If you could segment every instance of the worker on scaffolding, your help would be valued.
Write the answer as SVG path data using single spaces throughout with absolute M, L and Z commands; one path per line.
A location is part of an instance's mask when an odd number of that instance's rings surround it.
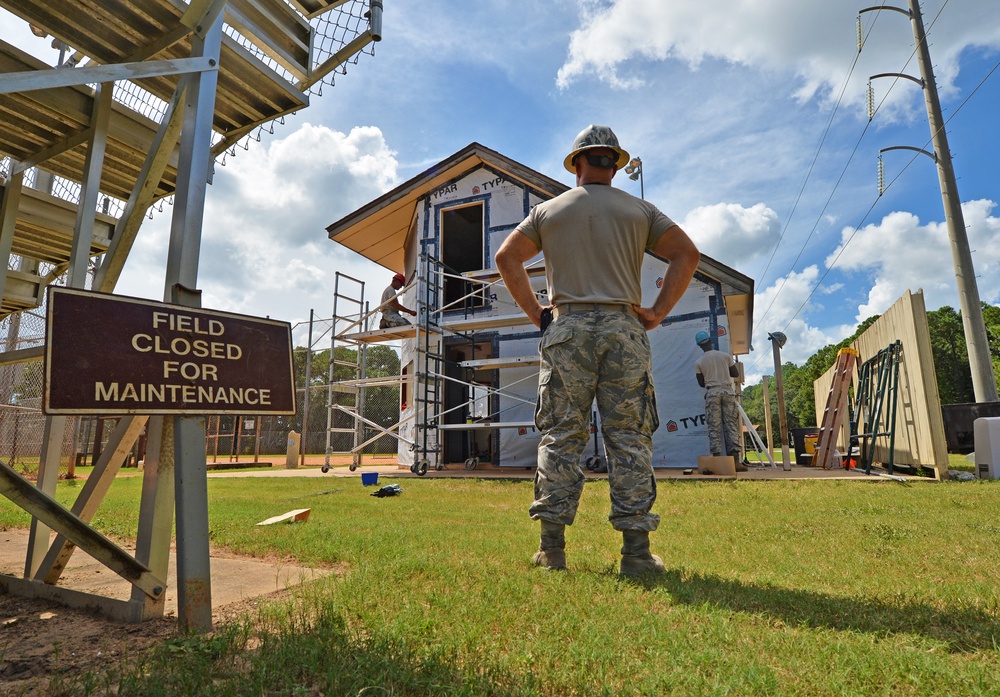
M 379 325 L 380 329 L 402 326 L 406 326 L 411 324 L 408 320 L 401 316 L 400 312 L 415 316 L 416 312 L 403 306 L 397 298 L 399 291 L 405 283 L 405 276 L 397 272 L 393 277 L 390 285 L 384 291 L 381 298 L 382 316 Z
M 707 331 L 701 330 L 695 336 L 695 342 L 704 352 L 695 363 L 695 376 L 699 385 L 706 389 L 705 396 L 706 421 L 709 434 L 710 451 L 713 456 L 720 456 L 724 452 L 733 457 L 737 471 L 747 471 L 747 467 L 741 462 L 740 413 L 732 383 L 733 378 L 739 377 L 739 370 L 730 355 L 714 348 L 711 336 Z
M 613 176 L 631 159 L 609 127 L 590 125 L 577 136 L 563 166 L 576 176 L 576 187 L 533 208 L 526 219 L 506 238 L 496 255 L 496 263 L 509 293 L 536 326 L 542 328 L 539 382 L 535 423 L 541 432 L 534 495 L 528 514 L 541 523 L 541 543 L 531 562 L 549 569 L 565 569 L 565 526 L 574 522 L 584 482 L 580 459 L 590 439 L 591 408 L 596 396 L 607 456 L 611 503 L 610 523 L 623 534 L 620 574 L 631 577 L 665 570 L 661 559 L 650 552 L 649 533 L 657 528 L 660 517 L 650 512 L 657 496 L 652 461 L 652 435 L 659 423 L 653 386 L 650 343 L 646 332 L 659 326 L 687 288 L 701 257 L 685 231 L 650 203 L 611 186 Z M 653 305 L 642 307 L 641 272 L 647 249 L 670 262 Z M 543 251 L 550 306 L 542 307 L 534 293 L 524 263 Z M 550 326 L 543 326 L 543 315 L 553 318 Z

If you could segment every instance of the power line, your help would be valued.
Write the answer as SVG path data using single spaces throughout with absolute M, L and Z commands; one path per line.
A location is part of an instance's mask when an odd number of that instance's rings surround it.
M 805 249 L 815 233 L 840 184 L 843 180 L 850 165 L 860 146 L 875 115 L 881 109 L 899 78 L 897 77 L 889 88 L 877 107 L 873 110 L 854 147 L 824 205 L 810 231 L 793 261 L 789 270 L 782 278 L 779 285 L 767 307 L 755 322 L 754 331 L 757 331 L 773 306 L 781 292 L 789 275 L 793 272 Z M 859 42 L 858 51 L 853 62 L 847 78 L 842 88 L 840 96 L 828 122 L 821 140 L 819 148 L 815 154 L 802 186 L 799 191 L 792 209 L 778 242 L 772 250 L 771 257 L 762 275 L 762 279 L 767 270 L 788 225 L 801 196 L 806 182 L 811 174 L 817 158 L 828 133 L 833 119 L 840 105 L 847 85 L 857 66 L 859 56 L 866 39 L 870 35 L 881 12 L 880 8 L 876 13 L 867 33 L 861 38 L 859 29 Z M 928 28 L 933 28 L 950 0 L 945 0 Z M 916 46 L 904 64 L 902 70 L 905 70 L 916 54 L 917 50 Z M 811 298 L 815 291 L 829 272 L 829 268 L 820 281 L 814 288 L 807 297 L 806 301 Z M 790 324 L 791 320 L 795 319 L 798 315 L 805 303 L 793 315 L 786 324 L 785 329 Z M 871 209 L 865 216 L 866 219 Z M 957 114 L 958 109 L 952 117 Z M 973 90 L 973 94 L 977 90 Z
M 822 134 L 804 178 L 786 218 L 778 239 L 772 249 L 766 265 L 760 275 L 761 282 L 765 278 L 775 254 L 781 242 L 793 216 L 825 143 L 834 119 L 838 111 L 851 78 L 857 65 L 860 54 L 860 48 L 855 54 L 854 60 L 841 88 L 839 95 Z M 869 35 L 874 26 L 874 20 L 869 31 Z
M 855 227 L 848 239 L 842 244 L 839 252 L 802 303 L 780 331 L 785 332 L 791 323 L 799 314 L 818 289 L 822 286 L 827 276 L 834 268 L 848 246 L 865 223 L 884 193 L 896 182 L 917 159 L 918 154 L 914 154 L 911 158 L 895 177 L 884 187 L 883 191 L 872 202 L 862 219 Z M 970 93 L 959 105 L 942 127 L 946 127 L 1000 67 L 999 61 L 987 73 Z M 762 353 L 750 366 L 751 370 L 766 356 Z M 933 138 L 929 138 L 924 144 L 925 149 L 932 142 Z

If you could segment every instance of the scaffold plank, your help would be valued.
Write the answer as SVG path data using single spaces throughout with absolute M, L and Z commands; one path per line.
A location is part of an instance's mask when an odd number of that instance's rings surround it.
M 480 430 L 486 430 L 510 428 L 526 428 L 535 429 L 535 425 L 533 421 L 519 421 L 515 422 L 480 422 L 453 424 L 439 424 L 436 429 L 440 430 L 463 431 Z
M 497 369 L 516 367 L 528 367 L 540 365 L 540 359 L 539 355 L 529 356 L 505 357 L 460 361 L 458 365 L 468 368 Z
M 475 270 L 464 272 L 462 275 L 472 280 L 481 281 L 485 283 L 496 282 L 501 279 L 499 269 L 495 268 L 489 268 L 487 269 Z M 530 277 L 539 277 L 545 275 L 545 267 L 540 263 L 526 266 L 525 270 Z
M 529 318 L 523 313 L 519 312 L 514 314 L 484 316 L 478 317 L 474 316 L 444 320 L 440 325 L 444 329 L 457 333 L 463 333 L 478 330 L 503 327 L 518 326 L 531 323 Z

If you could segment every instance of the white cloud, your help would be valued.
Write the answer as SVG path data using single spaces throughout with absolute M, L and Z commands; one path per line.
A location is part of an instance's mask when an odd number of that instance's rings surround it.
M 37 37 L 30 31 L 28 22 L 12 14 L 5 9 L 0 9 L 0 36 L 6 42 L 20 49 L 53 66 L 58 62 L 59 52 L 51 46 L 52 41 L 51 37 Z
M 866 226 L 856 231 L 846 227 L 841 234 L 841 245 L 825 259 L 828 266 L 835 263 L 838 269 L 872 276 L 873 280 L 866 302 L 858 306 L 856 318 L 859 322 L 872 315 L 882 313 L 905 291 L 923 289 L 928 309 L 935 309 L 944 305 L 958 306 L 955 272 L 946 224 L 942 222 L 923 224 L 910 212 L 894 212 L 885 216 L 879 223 Z M 973 201 L 963 205 L 963 215 L 967 227 L 981 300 L 995 303 L 1000 295 L 1000 283 L 997 272 L 1000 255 L 1000 219 L 991 215 L 996 204 L 991 201 Z
M 307 318 L 311 307 L 324 314 L 331 310 L 334 271 L 343 270 L 357 276 L 372 275 L 373 283 L 385 281 L 377 267 L 330 241 L 324 227 L 382 194 L 395 182 L 397 165 L 394 153 L 388 148 L 378 128 L 358 127 L 346 134 L 307 123 L 286 136 L 256 145 L 216 170 L 214 184 L 207 189 L 199 275 L 204 307 L 290 320 Z M 151 285 L 150 280 L 163 278 L 172 207 L 167 206 L 140 230 L 141 245 L 137 244 L 127 263 L 117 292 L 145 297 L 162 297 L 162 279 Z
M 720 203 L 692 209 L 680 225 L 692 238 L 703 253 L 730 266 L 743 265 L 768 252 L 779 239 L 780 227 L 777 214 L 761 202 L 748 208 L 735 203 Z
M 567 59 L 557 74 L 557 84 L 561 89 L 590 74 L 613 86 L 629 89 L 646 83 L 639 64 L 642 59 L 654 61 L 678 60 L 697 70 L 705 61 L 720 61 L 774 73 L 793 73 L 798 82 L 789 84 L 788 93 L 805 102 L 817 95 L 836 99 L 857 55 L 855 26 L 860 5 L 840 2 L 815 3 L 798 0 L 759 0 L 750 4 L 711 0 L 684 3 L 658 0 L 612 0 L 601 4 L 580 0 L 583 17 L 581 28 L 571 34 Z M 923 2 L 924 24 L 934 45 L 937 77 L 945 94 L 952 88 L 962 50 L 972 46 L 1000 47 L 1000 25 L 994 22 L 973 22 L 967 18 L 995 16 L 995 0 L 970 0 L 942 9 L 942 0 Z M 855 69 L 857 76 L 847 94 L 848 102 L 860 102 L 869 74 L 900 71 L 911 54 L 913 39 L 909 20 L 895 12 L 873 12 L 862 15 L 866 44 Z M 912 103 L 915 95 L 898 90 L 900 98 Z M 915 60 L 905 67 L 916 76 L 918 70 Z
M 795 272 L 756 293 L 754 301 L 756 327 L 754 333 L 755 350 L 753 360 L 754 364 L 761 360 L 759 354 L 762 349 L 768 351 L 767 333 L 781 331 L 789 338 L 782 352 L 782 360 L 801 364 L 822 347 L 842 339 L 820 328 L 810 325 L 806 318 L 812 310 L 822 309 L 810 295 L 821 276 L 820 269 L 814 264 L 799 272 Z
M 856 230 L 847 227 L 841 231 L 841 244 L 826 257 L 825 265 L 836 264 L 834 271 L 845 272 L 847 281 L 828 283 L 821 268 L 813 264 L 800 272 L 794 272 L 756 293 L 754 342 L 756 349 L 747 359 L 748 384 L 755 384 L 761 375 L 772 372 L 768 332 L 784 332 L 789 339 L 781 354 L 782 360 L 800 365 L 822 347 L 839 342 L 854 332 L 861 321 L 885 311 L 905 292 L 923 290 L 926 309 L 931 310 L 947 305 L 958 308 L 955 273 L 945 223 L 922 224 L 911 212 L 892 212 L 879 222 Z M 963 210 L 981 300 L 994 304 L 1000 301 L 1000 217 L 991 215 L 998 204 L 985 199 L 964 203 Z M 853 285 L 865 298 L 856 306 L 855 323 L 824 323 L 829 313 L 825 303 L 843 303 Z

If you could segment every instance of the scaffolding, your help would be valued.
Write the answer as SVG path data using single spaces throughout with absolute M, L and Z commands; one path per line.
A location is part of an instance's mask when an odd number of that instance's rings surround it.
M 354 420 L 350 427 L 329 428 L 329 433 L 350 432 L 356 434 L 351 451 L 355 457 L 373 439 L 358 436 L 365 427 L 375 429 L 377 437 L 391 436 L 414 454 L 410 470 L 423 477 L 430 469 L 443 470 L 453 461 L 462 461 L 466 469 L 475 469 L 490 455 L 491 447 L 482 448 L 476 434 L 510 428 L 534 430 L 534 421 L 506 420 L 498 402 L 501 397 L 534 407 L 534 401 L 513 393 L 510 388 L 537 378 L 538 355 L 502 358 L 477 356 L 482 331 L 530 323 L 522 311 L 499 315 L 480 311 L 487 298 L 496 299 L 491 290 L 503 281 L 495 269 L 460 273 L 448 267 L 433 255 L 425 253 L 419 256 L 417 277 L 399 291 L 398 296 L 412 290 L 416 296 L 416 321 L 409 325 L 375 329 L 368 328 L 372 320 L 391 300 L 370 310 L 363 302 L 363 286 L 355 288 L 361 297 L 352 297 L 342 290 L 341 281 L 349 278 L 338 272 L 335 294 L 333 346 L 350 346 L 359 357 L 370 344 L 405 341 L 412 349 L 414 372 L 374 378 L 364 376 L 358 368 L 351 377 L 335 380 L 331 370 L 330 395 L 335 391 L 354 392 L 358 406 L 365 403 L 367 392 L 376 386 L 397 385 L 401 395 L 412 395 L 413 409 L 404 414 L 405 403 L 400 405 L 399 419 L 389 426 L 380 426 L 364 416 L 362 410 L 331 404 L 331 413 L 336 410 Z M 463 458 L 452 457 L 445 446 L 448 432 L 464 432 Z M 503 384 L 499 379 L 501 370 L 535 368 L 528 376 Z M 603 463 L 595 447 L 595 455 L 586 459 L 586 466 L 598 472 Z M 498 378 L 487 382 L 476 380 L 476 371 L 491 371 Z M 446 298 L 445 283 L 455 283 L 459 291 Z M 545 272 L 538 262 L 528 269 L 533 276 Z M 461 347 L 462 360 L 453 358 Z M 354 458 L 352 469 L 360 462 Z

